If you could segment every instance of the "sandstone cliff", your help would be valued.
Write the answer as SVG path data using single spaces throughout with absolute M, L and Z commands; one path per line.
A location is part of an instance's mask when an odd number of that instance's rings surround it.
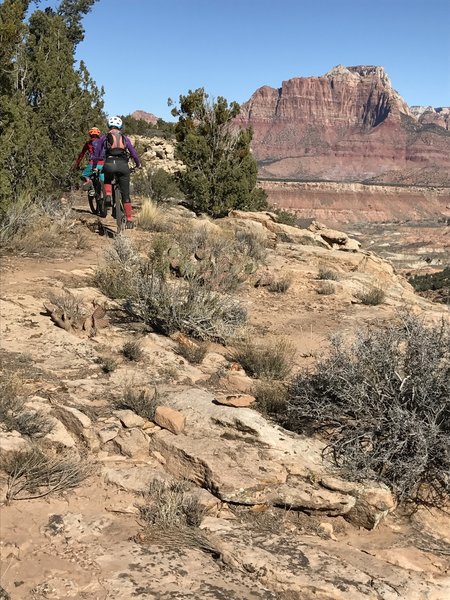
M 450 134 L 448 130 L 448 108 L 412 110 L 395 90 L 383 68 L 375 66 L 346 67 L 339 65 L 321 77 L 299 77 L 284 81 L 279 89 L 263 86 L 242 107 L 239 122 L 254 129 L 253 152 L 259 163 L 261 176 L 272 179 L 351 181 L 374 181 L 386 183 L 399 182 L 414 185 L 445 185 L 450 167 Z
M 130 115 L 134 118 L 139 120 L 143 120 L 150 124 L 154 125 L 158 122 L 158 117 L 151 113 L 141 110 L 136 110 Z

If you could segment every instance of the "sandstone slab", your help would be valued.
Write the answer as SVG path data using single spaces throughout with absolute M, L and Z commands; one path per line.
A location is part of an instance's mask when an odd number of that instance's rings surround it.
M 183 433 L 186 422 L 186 417 L 179 411 L 167 406 L 157 406 L 155 413 L 154 420 L 156 424 L 176 435 Z

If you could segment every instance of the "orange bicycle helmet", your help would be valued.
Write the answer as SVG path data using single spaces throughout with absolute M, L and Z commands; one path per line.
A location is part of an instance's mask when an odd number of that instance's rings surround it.
M 98 128 L 94 127 L 88 131 L 89 136 L 95 136 L 93 135 L 100 136 L 101 134 L 101 132 Z

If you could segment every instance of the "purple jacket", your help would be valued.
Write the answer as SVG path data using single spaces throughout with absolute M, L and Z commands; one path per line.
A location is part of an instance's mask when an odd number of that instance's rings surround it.
M 94 146 L 93 167 L 95 168 L 97 162 L 103 160 L 104 157 L 108 157 L 107 150 L 107 134 L 103 134 L 98 141 Z M 140 167 L 141 163 L 138 155 L 136 150 L 131 142 L 127 136 L 123 135 L 126 150 L 128 150 L 131 156 L 137 167 Z

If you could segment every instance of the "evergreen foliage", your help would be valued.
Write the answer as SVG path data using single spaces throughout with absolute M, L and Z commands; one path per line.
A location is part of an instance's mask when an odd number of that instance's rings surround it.
M 162 119 L 158 119 L 157 123 L 155 124 L 150 123 L 143 119 L 138 119 L 130 115 L 122 115 L 121 117 L 127 134 L 134 135 L 138 135 L 148 137 L 162 137 L 166 139 L 170 139 L 174 137 L 175 123 L 167 122 Z
M 93 125 L 102 126 L 104 121 L 102 95 L 104 91 L 98 89 L 83 63 L 76 67 L 74 55 L 77 43 L 83 39 L 82 16 L 90 10 L 96 0 L 62 0 L 58 9 L 35 10 L 29 15 L 30 0 L 5 0 L 0 6 L 0 133 L 2 140 L 0 147 L 0 215 L 24 192 L 36 197 L 43 193 L 54 191 L 68 185 L 72 177 L 71 166 L 86 137 L 86 131 Z
M 180 187 L 192 209 L 198 212 L 205 212 L 215 217 L 226 216 L 231 209 L 256 210 L 268 208 L 265 191 L 256 188 L 257 174 L 257 164 L 250 151 L 252 136 L 252 129 L 239 129 L 232 123 L 240 110 L 239 104 L 235 102 L 228 103 L 223 96 L 211 101 L 202 87 L 179 98 L 179 107 L 174 107 L 171 113 L 179 118 L 175 129 L 177 141 L 176 156 L 186 164 L 187 170 L 178 174 Z

